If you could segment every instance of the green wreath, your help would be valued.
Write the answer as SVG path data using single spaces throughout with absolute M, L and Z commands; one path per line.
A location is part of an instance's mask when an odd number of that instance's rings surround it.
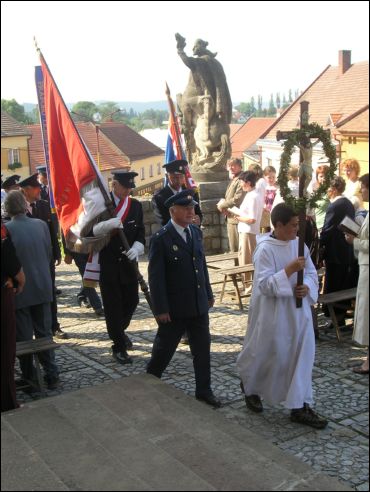
M 315 123 L 305 125 L 300 129 L 293 130 L 283 144 L 283 152 L 280 161 L 280 169 L 278 177 L 278 182 L 280 189 L 280 193 L 285 203 L 297 211 L 305 210 L 308 208 L 315 208 L 318 201 L 322 199 L 330 185 L 330 183 L 334 176 L 337 168 L 336 159 L 336 148 L 332 145 L 330 135 L 319 125 Z M 320 185 L 318 189 L 309 197 L 295 198 L 292 194 L 288 186 L 288 176 L 290 167 L 291 157 L 295 146 L 299 146 L 301 140 L 306 138 L 315 138 L 322 142 L 325 155 L 328 159 L 329 163 L 329 170 L 326 174 L 324 183 Z

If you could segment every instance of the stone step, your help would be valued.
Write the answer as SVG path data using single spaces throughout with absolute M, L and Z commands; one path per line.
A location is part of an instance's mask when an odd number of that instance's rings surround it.
M 350 490 L 336 481 L 321 474 L 240 426 L 229 422 L 218 412 L 151 376 L 140 375 L 123 378 L 117 381 L 37 401 L 15 411 L 2 414 L 2 456 L 2 490 L 257 490 Z

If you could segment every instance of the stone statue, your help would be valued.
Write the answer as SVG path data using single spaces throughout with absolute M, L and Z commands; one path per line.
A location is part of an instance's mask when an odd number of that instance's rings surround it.
M 211 53 L 207 48 L 208 43 L 200 39 L 196 40 L 193 49 L 193 53 L 197 58 L 187 56 L 184 51 L 186 44 L 185 40 L 178 32 L 176 36 L 178 53 L 185 65 L 191 69 L 188 84 L 184 93 L 177 95 L 177 102 L 187 149 L 187 155 L 193 173 L 204 173 L 224 170 L 226 162 L 231 154 L 231 148 L 229 136 L 232 111 L 232 104 L 225 75 L 222 66 L 215 58 L 218 53 Z
M 313 146 L 309 137 L 304 138 L 306 139 L 302 139 L 299 145 L 302 155 L 302 162 L 299 167 L 299 179 L 304 180 L 303 191 L 303 196 L 308 197 L 308 192 L 307 190 L 309 185 L 312 180 L 312 176 L 313 170 L 312 164 Z

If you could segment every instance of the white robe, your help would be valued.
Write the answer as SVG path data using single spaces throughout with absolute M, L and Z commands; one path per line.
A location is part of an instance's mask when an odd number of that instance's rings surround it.
M 355 251 L 358 251 L 358 260 L 360 273 L 358 282 L 355 312 L 354 329 L 353 339 L 361 345 L 369 345 L 369 214 L 367 214 L 358 236 L 354 241 L 354 247 Z
M 312 404 L 312 374 L 315 352 L 315 344 L 311 306 L 318 300 L 318 277 L 307 248 L 305 248 L 306 267 L 304 273 L 304 282 L 310 289 L 309 294 L 304 298 L 302 307 L 297 309 L 293 290 L 297 282 L 297 274 L 287 277 L 284 269 L 292 261 L 298 257 L 298 240 L 286 241 L 277 240 L 266 234 L 257 237 L 257 247 L 253 257 L 255 270 L 253 288 L 249 311 L 248 326 L 242 351 L 237 360 L 237 367 L 247 395 L 256 394 L 271 404 L 283 404 L 288 408 L 301 408 L 304 403 Z

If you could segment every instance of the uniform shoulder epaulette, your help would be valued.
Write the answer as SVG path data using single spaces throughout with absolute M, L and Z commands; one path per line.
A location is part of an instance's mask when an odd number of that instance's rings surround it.
M 155 233 L 153 237 L 158 238 L 156 237 L 161 237 L 166 234 L 168 233 L 168 229 L 167 226 L 163 226 L 165 227 L 161 227 L 163 228 L 161 229 L 156 233 Z

